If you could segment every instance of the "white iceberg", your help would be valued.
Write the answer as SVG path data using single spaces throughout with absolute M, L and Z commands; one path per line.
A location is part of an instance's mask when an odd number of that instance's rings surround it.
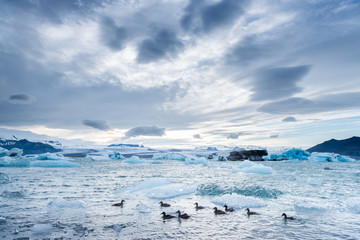
M 236 194 L 227 194 L 220 196 L 216 197 L 211 201 L 214 203 L 222 206 L 226 204 L 230 207 L 237 209 L 250 208 L 257 208 L 266 206 L 266 204 L 264 201 L 254 197 L 250 197 Z
M 23 153 L 23 150 L 18 148 L 13 148 L 9 150 L 8 156 L 13 157 L 21 157 Z
M 185 164 L 189 165 L 194 164 L 202 164 L 203 166 L 207 166 L 208 164 L 208 163 L 205 157 L 195 157 L 191 156 L 190 158 L 190 156 L 185 159 Z
M 31 229 L 32 232 L 37 233 L 45 233 L 53 231 L 55 228 L 50 224 L 35 224 Z
M 152 159 L 157 160 L 171 160 L 186 161 L 184 160 L 188 157 L 182 154 L 169 152 L 166 153 L 157 153 L 153 155 Z
M 47 206 L 51 208 L 68 209 L 84 209 L 86 208 L 86 204 L 81 201 L 77 200 L 72 200 L 58 199 L 54 199 L 50 201 Z
M 333 153 L 313 152 L 309 158 L 310 161 L 321 162 L 355 162 L 356 160 L 350 157 L 340 155 L 340 154 Z
M 70 160 L 70 159 L 61 154 L 49 153 L 42 153 L 44 154 L 40 154 L 37 158 L 37 160 Z
M 248 160 L 244 160 L 238 167 L 233 166 L 232 171 L 234 173 L 240 172 L 247 173 L 268 174 L 272 174 L 272 169 L 273 168 L 264 166 L 261 164 L 254 163 Z
M 5 157 L 0 157 L 0 167 L 29 167 L 30 165 L 30 160 L 25 158 L 14 157 L 4 156 Z
M 9 151 L 7 149 L 0 147 L 0 157 L 8 156 L 9 155 Z
M 133 156 L 128 159 L 123 161 L 124 163 L 135 164 L 141 164 L 145 163 L 150 164 L 162 164 L 162 162 L 160 161 L 152 161 L 140 159 L 138 156 Z

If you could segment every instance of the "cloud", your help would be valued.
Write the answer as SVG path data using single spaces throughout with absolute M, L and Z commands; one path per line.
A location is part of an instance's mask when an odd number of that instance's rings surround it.
M 291 117 L 287 117 L 281 120 L 284 122 L 296 122 L 297 121 L 295 117 L 289 116 Z
M 206 4 L 206 1 L 191 0 L 189 4 L 185 9 L 184 14 L 181 20 L 181 25 L 185 31 L 191 31 L 196 33 L 203 32 L 208 33 L 216 29 L 229 24 L 233 23 L 237 18 L 243 14 L 243 10 L 242 5 L 246 1 L 228 0 L 224 0 L 211 4 Z
M 227 54 L 225 58 L 227 63 L 228 64 L 237 66 L 237 67 L 249 64 L 258 60 L 266 57 L 270 57 L 272 52 L 273 52 L 274 44 L 269 42 L 265 43 L 260 43 L 255 36 L 249 36 L 235 44 L 234 46 L 229 49 Z
M 117 26 L 114 21 L 114 20 L 108 17 L 103 17 L 100 22 L 100 29 L 101 39 L 104 44 L 111 49 L 117 51 L 122 50 L 125 46 L 128 37 L 127 30 L 123 27 Z
M 201 138 L 200 134 L 196 134 L 192 136 L 194 137 L 192 138 L 200 139 Z
M 227 137 L 227 139 L 238 139 L 238 137 L 244 135 L 248 135 L 246 133 L 242 132 L 237 132 L 233 133 L 230 133 Z
M 268 137 L 273 138 L 278 138 L 280 136 L 277 134 L 273 134 L 275 135 L 271 135 Z
M 305 114 L 325 112 L 355 108 L 360 108 L 360 92 L 348 92 L 344 93 L 329 94 L 321 96 L 311 100 L 305 98 L 295 97 L 269 103 L 263 105 L 256 110 L 267 113 L 276 114 Z
M 140 63 L 146 63 L 155 62 L 161 59 L 166 58 L 176 57 L 179 52 L 184 48 L 184 44 L 178 39 L 175 33 L 171 31 L 166 29 L 162 29 L 152 38 L 146 39 L 142 41 L 138 47 L 138 51 L 137 62 Z
M 32 103 L 35 99 L 35 98 L 27 94 L 17 94 L 9 96 L 8 101 L 13 104 L 28 104 Z
M 302 79 L 310 70 L 310 66 L 304 65 L 305 66 L 273 68 L 271 69 L 262 70 L 258 72 L 253 83 L 252 91 L 255 91 L 250 98 L 254 101 L 273 100 L 277 99 L 291 96 L 296 93 L 300 92 L 302 89 L 295 84 Z
M 100 7 L 104 7 L 106 3 L 110 3 L 112 0 L 99 0 L 87 1 L 71 0 L 53 1 L 49 0 L 33 1 L 22 0 L 16 1 L 8 0 L 4 0 L 5 4 L 2 4 L 2 7 L 11 7 L 22 11 L 31 13 L 35 16 L 40 18 L 44 18 L 54 23 L 59 24 L 63 23 L 64 18 L 72 14 L 77 14 L 83 16 L 89 15 L 94 12 L 94 10 Z
M 165 135 L 165 128 L 160 128 L 156 126 L 138 126 L 140 127 L 136 127 L 132 128 L 125 133 L 125 136 L 128 138 L 140 136 L 161 136 Z
M 106 131 L 111 129 L 109 125 L 108 125 L 106 121 L 98 120 L 83 120 L 82 123 L 87 126 L 97 129 L 101 130 Z

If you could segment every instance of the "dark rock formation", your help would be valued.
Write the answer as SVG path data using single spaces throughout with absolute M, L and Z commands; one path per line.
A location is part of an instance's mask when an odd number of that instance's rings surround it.
M 347 155 L 347 156 L 359 158 L 360 156 L 360 137 L 355 137 L 354 135 L 354 137 L 342 140 L 331 139 L 315 146 L 306 150 L 309 152 L 331 152 L 336 153 L 342 155 Z
M 240 151 L 236 151 L 230 152 L 230 155 L 226 158 L 230 161 L 240 161 L 248 159 L 248 160 L 255 161 L 263 161 L 262 157 L 265 156 L 269 155 L 268 154 L 266 150 L 244 150 Z

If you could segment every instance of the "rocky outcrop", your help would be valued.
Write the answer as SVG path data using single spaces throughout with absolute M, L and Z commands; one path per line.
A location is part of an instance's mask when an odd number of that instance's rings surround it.
M 247 159 L 253 161 L 263 161 L 263 156 L 267 156 L 268 154 L 266 150 L 244 150 L 240 151 L 236 151 L 230 152 L 230 155 L 226 158 L 230 161 L 242 161 Z

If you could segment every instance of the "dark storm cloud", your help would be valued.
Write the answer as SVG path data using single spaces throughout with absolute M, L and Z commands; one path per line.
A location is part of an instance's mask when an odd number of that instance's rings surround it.
M 238 137 L 243 135 L 247 135 L 247 133 L 241 132 L 237 132 L 233 133 L 230 133 L 227 137 L 227 139 L 238 139 Z
M 196 134 L 192 136 L 194 137 L 192 138 L 200 139 L 201 138 L 200 134 Z
M 123 27 L 117 26 L 112 18 L 104 17 L 101 20 L 100 24 L 101 30 L 101 39 L 104 44 L 111 49 L 117 51 L 122 50 L 125 46 L 125 45 L 127 38 L 127 30 Z
M 255 36 L 251 36 L 244 39 L 237 43 L 230 49 L 225 57 L 227 64 L 234 65 L 237 67 L 248 64 L 252 62 L 256 62 L 258 60 L 266 57 L 270 57 L 272 52 L 275 47 L 273 43 L 267 42 L 268 43 L 258 41 Z
M 163 29 L 158 32 L 153 38 L 146 39 L 140 43 L 138 47 L 138 51 L 137 62 L 140 63 L 146 63 L 155 62 L 161 59 L 166 58 L 176 57 L 179 52 L 184 48 L 184 44 L 178 39 L 175 33 L 167 29 Z
M 125 134 L 126 137 L 128 138 L 140 136 L 161 136 L 165 135 L 165 128 L 160 128 L 156 126 L 138 126 L 140 127 L 135 127 L 128 130 Z
M 326 112 L 341 110 L 360 108 L 360 92 L 350 92 L 346 93 L 329 94 L 311 100 L 303 98 L 289 98 L 284 100 L 268 103 L 263 105 L 256 110 L 263 112 L 274 114 L 304 114 Z
M 201 32 L 207 33 L 212 31 L 225 25 L 233 23 L 237 18 L 243 14 L 243 10 L 242 6 L 245 1 L 231 0 L 224 0 L 211 4 L 209 4 L 205 1 L 192 0 L 189 4 L 185 9 L 184 14 L 181 20 L 181 25 L 185 31 L 192 31 L 196 33 Z
M 252 98 L 253 101 L 272 100 L 291 96 L 296 93 L 300 92 L 302 89 L 296 85 L 310 70 L 310 66 L 304 65 L 305 66 L 289 67 L 275 68 L 262 70 L 258 72 L 253 82 L 253 86 L 252 91 L 253 91 Z
M 17 104 L 29 104 L 34 101 L 34 97 L 31 96 L 26 94 L 17 94 L 13 95 L 10 95 L 8 99 L 10 103 Z
M 295 117 L 289 116 L 291 117 L 287 117 L 281 120 L 284 122 L 296 122 L 297 121 Z
M 0 2 L 0 8 L 9 9 L 12 11 L 14 9 L 26 12 L 41 18 L 45 18 L 50 21 L 59 24 L 63 22 L 64 18 L 70 14 L 78 14 L 84 16 L 93 12 L 95 8 L 101 7 L 108 3 L 112 2 L 112 0 L 94 0 L 90 1 L 68 0 L 39 0 L 35 1 L 27 0 L 5 0 Z
M 111 129 L 107 122 L 106 121 L 98 120 L 83 120 L 82 123 L 87 126 L 104 131 L 106 131 Z

